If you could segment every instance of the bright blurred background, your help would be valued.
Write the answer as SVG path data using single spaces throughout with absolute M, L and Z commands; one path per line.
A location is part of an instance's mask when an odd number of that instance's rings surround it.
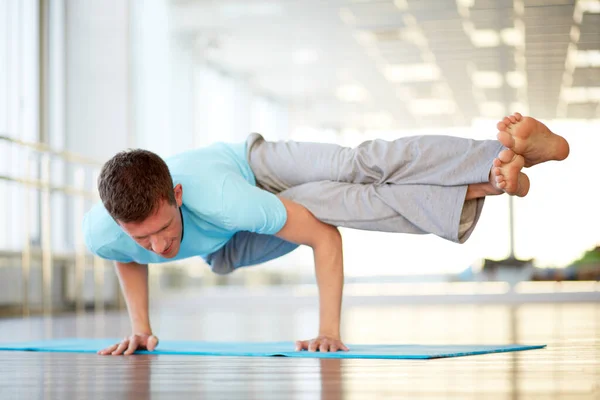
M 572 155 L 562 163 L 548 163 L 527 171 L 533 184 L 529 196 L 512 200 L 506 196 L 488 198 L 479 225 L 466 245 L 457 245 L 436 237 L 343 230 L 347 296 L 358 301 L 518 302 L 600 301 L 600 211 L 597 157 L 600 146 L 600 0 L 531 0 L 328 0 L 205 0 L 0 0 L 0 311 L 13 314 L 124 307 L 116 276 L 110 263 L 93 257 L 84 247 L 80 227 L 83 214 L 97 199 L 95 181 L 101 164 L 122 148 L 143 147 L 164 156 L 218 141 L 243 142 L 250 132 L 261 132 L 267 139 L 333 142 L 353 147 L 364 140 L 426 134 L 445 134 L 478 139 L 495 139 L 497 121 L 514 110 L 537 117 L 570 142 Z M 315 296 L 312 250 L 302 247 L 284 258 L 225 276 L 215 276 L 200 258 L 150 267 L 154 297 L 253 294 Z

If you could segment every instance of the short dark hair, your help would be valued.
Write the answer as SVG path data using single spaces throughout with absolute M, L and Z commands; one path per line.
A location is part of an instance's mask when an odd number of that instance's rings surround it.
M 168 166 L 161 157 L 150 151 L 139 149 L 131 149 L 118 153 L 103 165 L 98 180 L 98 188 L 100 197 L 107 211 L 115 220 L 123 222 L 141 222 L 151 215 L 162 199 L 172 205 L 176 205 L 172 178 Z

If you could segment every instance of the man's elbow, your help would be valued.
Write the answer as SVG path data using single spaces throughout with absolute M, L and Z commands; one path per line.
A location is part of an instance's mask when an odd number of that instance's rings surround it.
M 332 225 L 322 224 L 322 228 L 320 230 L 319 235 L 315 235 L 311 247 L 315 250 L 320 247 L 325 247 L 338 249 L 342 249 L 342 237 L 340 232 L 338 228 Z

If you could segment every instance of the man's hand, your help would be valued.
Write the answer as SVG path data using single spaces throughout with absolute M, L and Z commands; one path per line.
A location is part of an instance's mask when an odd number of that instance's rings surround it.
M 156 336 L 147 334 L 133 334 L 133 335 L 126 337 L 119 343 L 112 345 L 105 349 L 98 352 L 101 355 L 131 355 L 137 350 L 144 350 L 153 351 L 158 344 L 158 339 Z
M 317 351 L 324 352 L 336 352 L 339 350 L 346 351 L 350 350 L 342 343 L 341 339 L 332 337 L 324 336 L 320 336 L 316 338 L 311 340 L 299 341 L 296 342 L 296 351 L 309 350 L 307 351 L 313 352 Z
M 105 355 L 127 355 L 132 354 L 137 350 L 146 350 L 153 351 L 158 344 L 158 338 L 152 334 L 149 317 L 148 280 L 148 266 L 144 264 L 139 264 L 134 262 L 128 263 L 115 262 L 115 264 L 123 293 L 126 301 L 132 327 L 132 332 L 137 332 L 118 343 L 98 352 L 98 354 Z

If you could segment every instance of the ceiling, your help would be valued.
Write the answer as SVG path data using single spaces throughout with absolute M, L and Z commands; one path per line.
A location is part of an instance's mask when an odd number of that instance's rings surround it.
M 516 110 L 542 118 L 600 119 L 600 0 L 569 1 L 565 0 L 293 0 L 267 1 L 263 0 L 172 0 L 172 23 L 176 36 L 194 39 L 199 58 L 245 79 L 255 88 L 287 103 L 295 113 L 308 124 L 337 129 L 407 129 L 471 125 L 473 118 L 498 118 Z

